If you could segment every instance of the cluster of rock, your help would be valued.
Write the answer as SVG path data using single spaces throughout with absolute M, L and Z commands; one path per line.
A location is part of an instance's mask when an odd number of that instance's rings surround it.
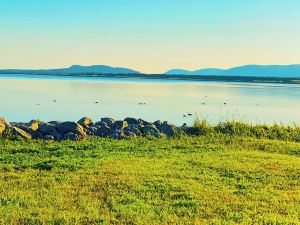
M 38 120 L 33 120 L 28 123 L 10 123 L 3 118 L 0 118 L 0 136 L 7 136 L 11 135 L 18 136 L 25 139 L 36 139 L 55 140 L 59 141 L 64 140 L 82 140 L 89 136 L 107 137 L 117 139 L 132 138 L 140 136 L 152 135 L 159 138 L 164 135 L 168 137 L 171 137 L 177 134 L 178 128 L 174 125 L 166 121 L 163 122 L 158 120 L 153 123 L 151 123 L 141 119 L 129 118 L 122 120 L 116 120 L 112 118 L 102 118 L 101 121 L 95 123 L 89 118 L 85 117 L 76 122 L 61 122 L 57 121 L 45 122 Z

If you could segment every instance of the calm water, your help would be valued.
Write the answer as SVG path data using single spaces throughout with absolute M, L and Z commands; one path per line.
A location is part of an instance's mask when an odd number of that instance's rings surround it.
M 170 121 L 179 125 L 192 122 L 194 116 L 182 116 L 188 113 L 197 114 L 199 118 L 204 118 L 213 123 L 229 119 L 242 120 L 254 123 L 271 123 L 275 122 L 290 123 L 300 123 L 300 85 L 282 85 L 260 84 L 259 85 L 235 83 L 201 82 L 169 81 L 126 79 L 92 78 L 72 78 L 27 76 L 20 78 L 16 75 L 0 75 L 0 116 L 4 116 L 10 121 L 28 121 L 32 119 L 53 120 L 77 120 L 85 115 L 96 120 L 107 116 L 122 119 L 129 116 L 153 121 L 158 119 Z

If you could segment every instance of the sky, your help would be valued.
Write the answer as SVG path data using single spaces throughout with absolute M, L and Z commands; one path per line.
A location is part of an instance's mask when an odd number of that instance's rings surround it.
M 87 65 L 106 65 L 131 68 L 146 73 L 162 73 L 169 69 L 180 68 L 192 70 L 215 67 L 224 68 L 248 64 L 300 64 L 300 0 L 294 0 L 0 0 L 0 68 L 20 68 L 27 69 L 67 67 L 74 64 Z

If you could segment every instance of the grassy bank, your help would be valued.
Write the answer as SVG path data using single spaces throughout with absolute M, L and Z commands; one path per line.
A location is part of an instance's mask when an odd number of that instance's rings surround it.
M 299 224 L 300 206 L 300 191 L 299 187 L 300 171 L 300 144 L 295 142 L 263 139 L 209 133 L 199 137 L 183 136 L 173 139 L 140 138 L 133 140 L 116 140 L 97 138 L 81 142 L 23 141 L 0 140 L 0 187 L 0 224 L 197 224 L 247 224 L 251 223 L 272 224 Z
M 215 125 L 210 124 L 205 120 L 200 120 L 197 116 L 192 127 L 187 128 L 186 133 L 193 135 L 224 135 L 234 137 L 251 137 L 263 139 L 279 140 L 288 141 L 300 142 L 300 126 L 296 124 L 284 125 L 286 124 L 253 124 L 247 123 L 240 121 L 227 121 L 221 122 Z

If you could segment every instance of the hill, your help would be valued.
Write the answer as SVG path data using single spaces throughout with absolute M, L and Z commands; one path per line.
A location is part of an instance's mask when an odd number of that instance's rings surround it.
M 14 74 L 12 73 L 21 74 L 21 73 L 28 74 L 46 74 L 53 75 L 51 74 L 60 75 L 80 74 L 87 73 L 108 74 L 139 74 L 140 72 L 126 68 L 118 67 L 112 67 L 104 65 L 80 66 L 82 65 L 74 65 L 68 68 L 52 69 L 40 69 L 36 70 L 18 69 L 8 69 L 0 70 L 0 73 L 5 74 Z
M 300 64 L 295 64 L 293 65 L 248 65 L 230 68 L 231 69 L 223 69 L 213 68 L 203 69 L 192 71 L 180 69 L 173 69 L 166 72 L 165 74 L 172 75 L 201 75 L 224 76 L 244 76 L 267 77 L 300 77 Z

